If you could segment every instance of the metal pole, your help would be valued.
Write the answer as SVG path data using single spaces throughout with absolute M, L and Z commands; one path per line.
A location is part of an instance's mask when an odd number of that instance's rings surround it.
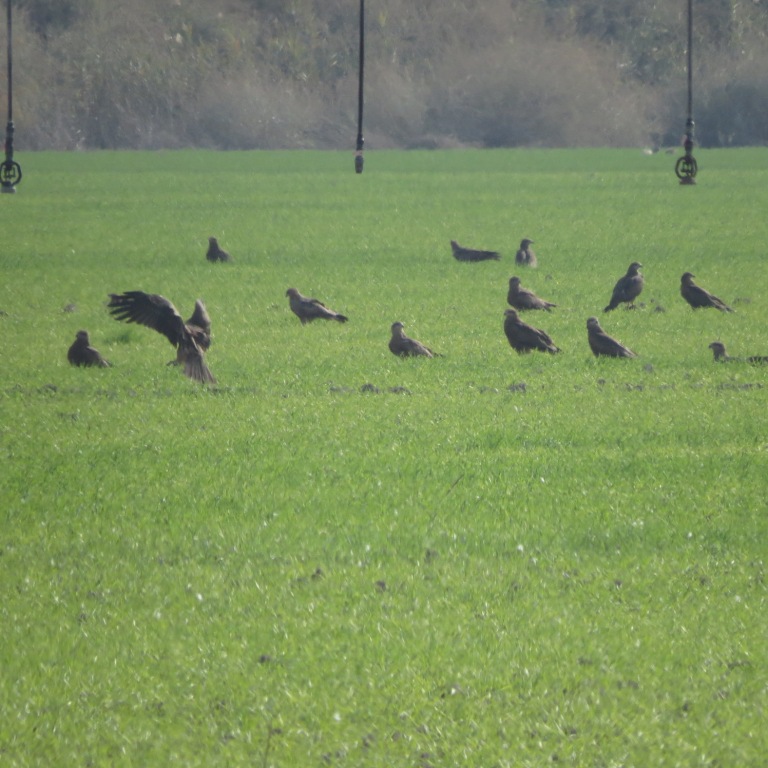
M 12 193 L 16 192 L 15 186 L 21 179 L 22 175 L 20 165 L 13 160 L 13 138 L 14 132 L 12 92 L 12 19 L 11 0 L 7 0 L 7 67 L 8 89 L 8 120 L 6 128 L 5 145 L 5 159 L 0 168 L 0 192 L 7 193 Z
M 676 161 L 675 172 L 682 185 L 694 185 L 697 172 L 697 163 L 692 154 L 694 143 L 693 96 L 692 54 L 693 42 L 692 0 L 687 0 L 687 86 L 688 90 L 687 107 L 687 115 L 684 145 L 685 154 Z
M 8 108 L 8 120 L 12 122 L 13 116 L 12 91 L 12 21 L 11 0 L 7 0 L 7 67 L 8 89 Z
M 359 25 L 359 71 L 358 94 L 358 127 L 355 158 L 355 171 L 359 174 L 363 172 L 364 159 L 363 154 L 364 143 L 363 130 L 364 83 L 364 41 L 365 19 L 364 0 L 360 0 Z

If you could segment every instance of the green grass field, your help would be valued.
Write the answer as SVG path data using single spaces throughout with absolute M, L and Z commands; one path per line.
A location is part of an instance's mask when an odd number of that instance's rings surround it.
M 679 187 L 672 157 L 629 151 L 368 152 L 364 174 L 354 175 L 352 153 L 123 153 L 19 155 L 25 175 L 16 195 L 2 195 L 0 430 L 0 764 L 11 766 L 429 766 L 758 767 L 768 752 L 768 593 L 765 576 L 768 472 L 768 367 L 714 363 L 707 344 L 722 339 L 732 355 L 768 354 L 768 150 L 698 151 L 698 186 Z M 187 316 L 200 296 L 214 319 L 208 362 L 219 386 L 202 388 L 165 364 L 175 352 L 159 333 L 110 318 L 106 294 L 128 290 L 163 293 Z M 562 354 L 518 356 L 502 332 L 508 278 L 514 274 L 559 308 L 524 318 L 550 332 Z M 602 313 L 615 281 L 634 259 L 644 264 L 643 308 Z M 351 322 L 301 325 L 287 307 L 288 286 L 325 301 Z M 636 360 L 594 359 L 587 344 L 585 321 L 591 315 L 640 355 Z M 679 296 L 679 275 L 687 270 L 737 311 L 691 310 Z M 400 360 L 386 349 L 394 320 L 444 357 Z M 65 352 L 81 327 L 114 367 L 72 369 Z M 451 257 L 449 241 L 503 252 L 501 262 L 462 265 Z M 513 254 L 524 235 L 534 239 L 539 269 L 516 269 Z M 203 258 L 211 234 L 232 254 L 233 264 L 210 264 Z

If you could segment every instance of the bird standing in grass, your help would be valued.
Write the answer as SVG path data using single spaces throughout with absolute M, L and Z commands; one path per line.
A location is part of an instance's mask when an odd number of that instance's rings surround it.
M 545 331 L 534 327 L 522 321 L 515 309 L 506 309 L 505 314 L 504 330 L 510 345 L 519 353 L 527 353 L 533 350 L 552 353 L 556 353 L 560 351 L 551 338 Z
M 451 240 L 452 255 L 459 261 L 470 262 L 475 262 L 487 260 L 500 260 L 500 255 L 497 251 L 470 249 L 460 246 L 455 240 Z
M 681 277 L 680 293 L 687 303 L 694 309 L 711 307 L 726 312 L 732 312 L 735 311 L 720 299 L 694 283 L 693 279 L 695 276 L 689 272 L 685 272 Z
M 295 288 L 288 288 L 285 295 L 288 296 L 290 308 L 303 324 L 310 322 L 316 319 L 333 320 L 343 323 L 348 321 L 348 317 L 330 309 L 324 304 L 318 300 L 313 298 L 305 297 Z
M 70 364 L 77 366 L 85 366 L 108 367 L 111 365 L 101 354 L 98 350 L 91 346 L 88 332 L 84 330 L 79 330 L 76 335 L 76 339 L 68 349 L 67 358 Z
M 110 294 L 109 308 L 111 313 L 116 319 L 130 323 L 137 323 L 151 328 L 164 335 L 177 350 L 177 358 L 173 363 L 183 365 L 185 375 L 196 381 L 215 384 L 216 381 L 205 363 L 204 352 L 210 345 L 211 321 L 203 302 L 197 299 L 192 316 L 185 322 L 171 302 L 163 296 L 139 291 L 131 291 L 121 294 Z
M 525 237 L 521 242 L 515 257 L 515 262 L 519 265 L 534 267 L 537 267 L 537 259 L 535 254 L 529 246 L 535 242 Z
M 725 344 L 716 341 L 709 344 L 708 347 L 712 350 L 715 362 L 745 362 L 753 364 L 764 364 L 768 363 L 768 356 L 750 356 L 745 358 L 739 357 L 734 358 L 727 354 Z
M 206 255 L 207 260 L 211 262 L 229 262 L 232 260 L 230 254 L 220 247 L 216 237 L 212 236 L 208 238 L 209 242 L 209 246 Z
M 628 358 L 633 358 L 637 356 L 634 352 L 609 335 L 602 329 L 598 320 L 596 317 L 589 317 L 587 321 L 588 340 L 590 348 L 595 356 L 604 356 Z
M 625 275 L 620 278 L 615 284 L 609 304 L 605 307 L 604 311 L 607 312 L 612 310 L 622 303 L 626 303 L 629 308 L 634 308 L 634 301 L 642 291 L 644 286 L 644 279 L 638 270 L 643 266 L 638 262 L 633 262 L 629 267 Z
M 507 300 L 510 305 L 518 310 L 542 310 L 549 311 L 558 305 L 544 300 L 535 295 L 532 291 L 521 287 L 520 278 L 516 276 L 512 276 L 509 281 L 509 287 Z
M 389 343 L 389 348 L 392 353 L 400 357 L 417 356 L 431 357 L 441 356 L 420 342 L 405 335 L 403 323 L 398 321 L 392 324 L 391 329 L 391 337 Z

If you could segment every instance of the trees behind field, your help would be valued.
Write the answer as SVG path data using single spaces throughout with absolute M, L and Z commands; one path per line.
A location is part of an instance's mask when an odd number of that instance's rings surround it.
M 228 149 L 349 147 L 355 136 L 358 0 L 132 0 L 131 4 L 102 0 L 14 0 L 14 111 L 18 148 L 171 148 L 192 146 Z M 366 6 L 366 141 L 368 147 L 531 146 L 622 146 L 678 143 L 686 120 L 686 4 L 681 0 L 481 0 L 369 0 Z M 709 146 L 768 144 L 768 3 L 730 0 L 698 0 L 694 3 L 695 111 L 698 141 Z

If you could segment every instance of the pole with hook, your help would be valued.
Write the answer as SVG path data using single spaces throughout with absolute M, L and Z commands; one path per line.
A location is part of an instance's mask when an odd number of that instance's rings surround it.
M 13 160 L 13 138 L 14 134 L 12 88 L 12 19 L 11 0 L 7 0 L 7 67 L 8 89 L 8 121 L 6 126 L 5 145 L 5 159 L 0 166 L 0 192 L 7 193 L 12 193 L 16 192 L 15 185 L 21 181 L 22 173 L 19 164 Z
M 358 127 L 355 157 L 355 172 L 359 174 L 363 172 L 364 161 L 363 152 L 364 145 L 363 126 L 364 86 L 364 50 L 365 15 L 364 0 L 360 0 L 359 25 L 359 67 L 358 90 Z
M 681 185 L 694 185 L 697 172 L 697 163 L 692 154 L 694 143 L 693 94 L 692 58 L 693 38 L 692 9 L 692 0 L 687 0 L 687 116 L 685 132 L 684 147 L 685 154 L 677 159 L 675 171 Z

